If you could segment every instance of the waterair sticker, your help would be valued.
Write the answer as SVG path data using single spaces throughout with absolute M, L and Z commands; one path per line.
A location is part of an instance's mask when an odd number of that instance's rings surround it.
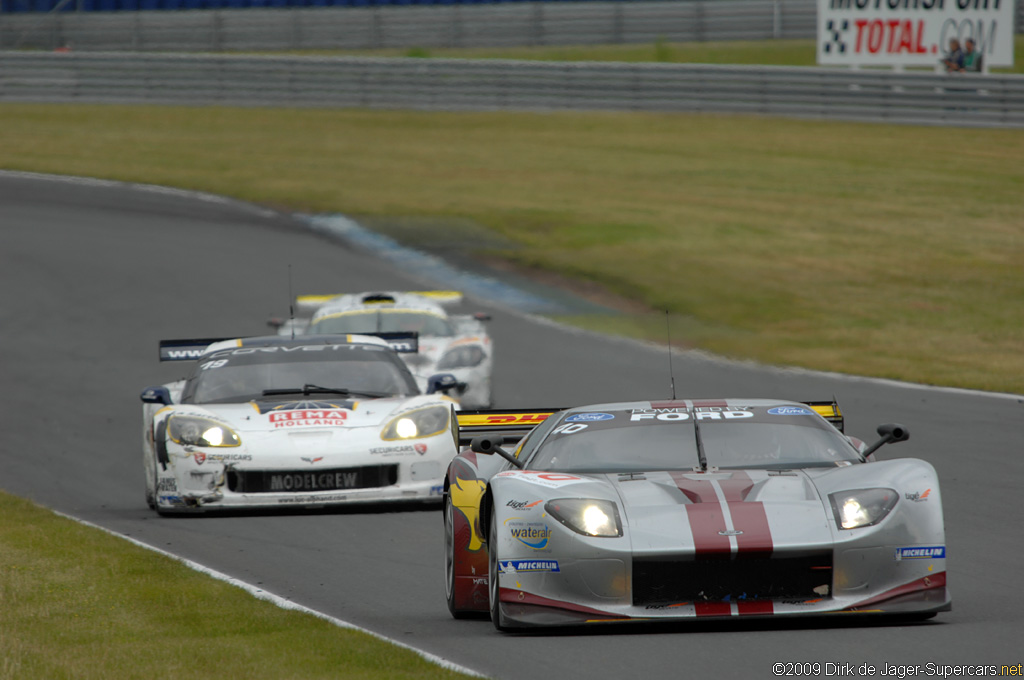
M 900 561 L 908 559 L 934 559 L 945 558 L 945 546 L 934 546 L 930 547 L 906 547 L 896 549 L 895 556 L 895 561 Z
M 564 422 L 570 422 L 574 423 L 579 422 L 588 422 L 609 420 L 615 417 L 613 414 L 605 413 L 578 413 L 566 418 Z
M 547 548 L 552 532 L 546 524 L 540 523 L 528 523 L 521 521 L 517 518 L 511 518 L 505 521 L 505 525 L 512 537 L 516 539 L 521 543 L 534 550 L 543 550 Z
M 560 572 L 559 563 L 554 560 L 502 560 L 499 564 L 499 568 L 502 573 L 535 572 Z
M 802 415 L 814 415 L 814 412 L 808 409 L 801 407 L 792 407 L 787 406 L 783 407 L 777 407 L 768 409 L 767 413 L 773 415 L 795 416 Z

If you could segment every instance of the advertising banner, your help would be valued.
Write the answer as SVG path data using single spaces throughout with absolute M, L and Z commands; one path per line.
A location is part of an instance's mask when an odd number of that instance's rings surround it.
M 818 35 L 817 62 L 823 65 L 915 67 L 927 66 L 938 67 L 950 50 L 950 41 L 955 39 L 963 50 L 969 38 L 982 57 L 985 68 L 996 66 L 1013 66 L 1015 0 L 818 0 Z

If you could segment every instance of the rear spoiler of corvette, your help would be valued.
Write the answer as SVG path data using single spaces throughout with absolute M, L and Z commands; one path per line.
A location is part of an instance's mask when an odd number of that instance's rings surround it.
M 466 410 L 456 412 L 459 429 L 459 445 L 468 445 L 474 437 L 485 435 L 499 435 L 510 438 L 521 439 L 551 415 L 564 409 L 556 408 L 543 408 L 539 409 L 485 410 Z
M 159 353 L 160 361 L 183 361 L 199 359 L 207 348 L 212 344 L 233 338 L 206 338 L 204 339 L 192 339 L 160 340 L 159 345 Z
M 199 359 L 211 344 L 236 339 L 237 338 L 210 338 L 163 340 L 159 342 L 159 353 L 160 361 L 186 361 Z M 418 343 L 418 332 L 381 332 L 361 334 L 382 339 L 393 349 L 399 353 L 415 353 L 419 352 Z M 250 343 L 255 346 L 269 346 L 291 341 L 282 337 Z M 310 344 L 316 344 L 329 336 L 309 336 Z M 238 339 L 239 346 L 245 346 L 246 342 L 245 338 Z
M 329 294 L 325 295 L 302 295 L 296 296 L 296 307 L 298 313 L 311 313 L 327 302 L 344 294 Z M 462 301 L 463 297 L 462 293 L 458 291 L 450 291 L 438 290 L 436 291 L 402 291 L 404 292 L 428 298 L 441 305 L 456 304 Z M 375 302 L 383 304 L 396 302 L 390 293 L 375 294 L 369 293 L 362 298 L 364 303 L 371 304 Z

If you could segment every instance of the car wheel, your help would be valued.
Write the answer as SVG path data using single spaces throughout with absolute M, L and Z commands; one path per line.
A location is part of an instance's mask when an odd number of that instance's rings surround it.
M 468 612 L 457 608 L 455 604 L 455 549 L 454 526 L 454 510 L 450 494 L 445 494 L 444 508 L 445 542 L 445 589 L 448 608 L 452 616 L 457 619 L 463 619 L 468 617 Z
M 148 507 L 155 511 L 157 507 L 156 498 L 157 478 L 156 466 L 154 462 L 152 472 L 149 467 L 144 465 L 145 469 L 145 496 Z
M 498 631 L 508 631 L 509 627 L 501 609 L 499 597 L 501 580 L 500 575 L 500 553 L 497 528 L 497 513 L 492 511 L 487 545 L 488 551 L 488 563 L 489 567 L 488 580 L 489 605 L 492 623 Z

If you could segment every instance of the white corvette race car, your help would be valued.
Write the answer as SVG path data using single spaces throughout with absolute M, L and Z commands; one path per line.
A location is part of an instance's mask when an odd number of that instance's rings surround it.
M 252 508 L 311 507 L 378 501 L 440 501 L 445 468 L 457 451 L 456 402 L 440 392 L 456 386 L 453 375 L 435 375 L 427 394 L 422 394 L 400 357 L 382 338 L 363 336 L 325 336 L 290 338 L 276 336 L 218 341 L 202 340 L 161 342 L 161 360 L 195 360 L 195 365 L 187 379 L 143 390 L 143 452 L 147 503 L 161 514 Z M 406 348 L 415 346 L 415 337 L 409 334 L 392 342 Z
M 298 318 L 285 321 L 273 319 L 269 322 L 281 335 L 410 332 L 418 333 L 420 351 L 402 355 L 421 388 L 425 389 L 430 376 L 440 372 L 452 373 L 460 384 L 461 395 L 454 395 L 465 408 L 488 408 L 492 402 L 491 377 L 493 362 L 493 346 L 483 323 L 490 318 L 487 314 L 449 315 L 442 305 L 461 302 L 462 294 L 454 291 L 426 291 L 422 292 L 371 292 L 337 295 L 306 295 L 296 297 Z

